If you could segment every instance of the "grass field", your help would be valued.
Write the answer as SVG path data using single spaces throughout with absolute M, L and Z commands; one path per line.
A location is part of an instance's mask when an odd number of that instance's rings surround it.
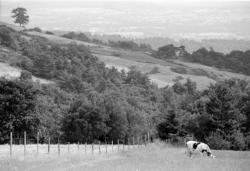
M 171 170 L 184 171 L 212 171 L 249 171 L 250 165 L 250 152 L 228 151 L 212 151 L 218 157 L 214 160 L 207 157 L 196 155 L 190 158 L 185 155 L 185 148 L 179 148 L 161 144 L 151 144 L 146 147 L 142 146 L 138 148 L 136 147 L 132 148 L 128 151 L 126 150 L 118 153 L 116 150 L 107 154 L 103 153 L 87 154 L 78 152 L 74 153 L 64 153 L 60 155 L 56 154 L 51 155 L 45 154 L 37 155 L 17 156 L 12 158 L 6 157 L 1 157 L 0 162 L 0 171 L 11 170 L 44 171 L 42 170 L 51 171 L 49 170 L 62 171 L 66 170 L 73 171 L 124 171 L 167 171 Z

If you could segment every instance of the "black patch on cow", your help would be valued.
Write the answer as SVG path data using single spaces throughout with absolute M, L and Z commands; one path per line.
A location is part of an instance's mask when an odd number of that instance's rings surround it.
M 205 149 L 202 149 L 202 153 L 205 152 L 206 152 L 208 157 L 209 156 L 212 154 Z
M 198 148 L 196 147 L 201 143 L 199 142 L 193 144 L 193 149 L 194 149 Z
M 202 148 L 202 153 L 205 152 L 207 152 L 207 150 L 203 149 Z

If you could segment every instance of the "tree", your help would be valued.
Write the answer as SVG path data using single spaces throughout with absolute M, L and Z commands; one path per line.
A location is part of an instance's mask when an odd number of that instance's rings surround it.
M 10 13 L 13 13 L 12 18 L 16 19 L 15 20 L 14 23 L 17 23 L 21 26 L 23 26 L 29 22 L 29 16 L 27 14 L 27 10 L 25 8 L 19 7 L 17 8 L 11 11 L 13 12 Z
M 36 132 L 38 127 L 40 123 L 36 110 L 38 90 L 32 83 L 18 80 L 10 81 L 0 77 L 0 138 L 0 143 L 6 142 L 6 138 L 11 130 L 15 134 L 21 135 L 25 130 L 29 134 Z
M 20 79 L 21 80 L 25 81 L 28 80 L 32 80 L 32 74 L 28 71 L 24 70 L 21 72 Z
M 86 102 L 79 100 L 72 104 L 69 110 L 69 114 L 64 117 L 63 122 L 63 127 L 62 129 L 64 133 L 65 139 L 69 142 L 85 141 L 92 142 L 96 140 L 103 140 L 108 131 L 108 129 L 106 123 L 108 119 L 106 115 L 97 107 L 93 105 L 87 104 L 85 104 Z
M 158 125 L 157 126 L 158 133 L 160 138 L 164 140 L 171 138 L 171 135 L 174 135 L 178 133 L 178 128 L 179 124 L 176 118 L 176 115 L 174 110 L 169 110 L 167 114 L 165 115 L 164 116 L 163 122 L 162 122 Z
M 178 48 L 173 45 L 174 44 L 170 44 L 168 45 L 164 45 L 166 46 L 159 47 L 156 55 L 158 58 L 165 59 L 171 59 L 176 58 L 176 53 L 178 49 Z
M 19 45 L 20 35 L 18 35 L 18 33 L 14 30 L 5 26 L 0 26 L 0 44 L 13 49 L 16 50 L 18 49 Z

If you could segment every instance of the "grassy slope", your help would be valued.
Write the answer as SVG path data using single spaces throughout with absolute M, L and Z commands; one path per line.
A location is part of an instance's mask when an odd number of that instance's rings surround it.
M 21 71 L 22 70 L 11 66 L 6 63 L 4 63 L 0 62 L 0 77 L 4 77 L 9 79 L 16 78 L 20 77 Z M 54 82 L 47 80 L 39 78 L 32 76 L 32 80 L 36 82 L 38 81 L 39 82 L 42 84 L 50 84 Z
M 75 42 L 78 44 L 82 44 L 86 45 L 91 49 L 92 53 L 96 56 L 102 61 L 109 67 L 115 67 L 119 69 L 127 70 L 131 66 L 136 66 L 136 68 L 145 73 L 149 73 L 154 67 L 158 67 L 160 72 L 155 74 L 149 74 L 150 79 L 161 87 L 168 85 L 173 85 L 177 79 L 182 82 L 189 78 L 197 83 L 197 89 L 203 89 L 207 87 L 212 83 L 222 80 L 232 78 L 237 78 L 246 79 L 250 80 L 250 76 L 247 76 L 226 71 L 222 71 L 218 69 L 210 67 L 205 66 L 200 64 L 189 63 L 178 61 L 165 61 L 158 59 L 152 57 L 142 52 L 138 52 L 109 47 L 107 46 L 97 45 L 90 43 L 79 41 L 75 41 L 70 39 L 59 37 L 55 35 L 46 35 L 46 34 L 30 32 L 30 33 L 45 37 L 54 42 L 67 43 Z M 180 68 L 185 70 L 185 73 L 173 71 L 171 68 Z
M 196 82 L 198 89 L 203 89 L 210 85 L 210 83 L 214 83 L 221 80 L 232 78 L 237 78 L 246 79 L 250 80 L 250 77 L 240 74 L 220 70 L 215 68 L 209 67 L 199 64 L 190 63 L 178 61 L 168 61 L 168 62 L 156 59 L 142 52 L 125 51 L 125 50 L 109 48 L 103 48 L 93 49 L 92 47 L 92 52 L 102 61 L 109 67 L 113 66 L 119 69 L 123 69 L 127 70 L 132 65 L 137 67 L 141 71 L 145 73 L 151 71 L 155 67 L 159 68 L 160 73 L 152 74 L 149 75 L 150 79 L 161 87 L 174 84 L 176 79 L 180 77 L 179 81 L 184 82 L 188 78 Z M 186 72 L 179 71 L 181 72 L 173 71 L 172 68 L 182 69 Z
M 102 61 L 109 67 L 115 67 L 119 69 L 127 70 L 131 66 L 135 66 L 141 71 L 145 73 L 149 73 L 154 67 L 158 67 L 160 72 L 155 74 L 150 74 L 149 77 L 152 81 L 159 85 L 159 87 L 163 87 L 167 85 L 172 85 L 178 80 L 184 83 L 186 79 L 189 78 L 197 83 L 197 89 L 203 89 L 207 87 L 212 83 L 222 80 L 232 78 L 238 78 L 250 80 L 250 77 L 243 75 L 217 69 L 199 64 L 182 62 L 180 61 L 165 61 L 158 59 L 152 57 L 142 52 L 138 52 L 109 47 L 86 42 L 73 40 L 57 36 L 58 35 L 50 35 L 33 31 L 28 33 L 32 35 L 36 35 L 45 37 L 50 40 L 57 43 L 70 43 L 74 42 L 78 44 L 82 44 L 87 46 L 91 49 L 92 53 L 96 56 Z M 13 26 L 14 30 L 17 28 Z
M 58 156 L 59 155 L 43 155 L 25 156 L 21 155 L 12 159 L 8 158 L 0 158 L 0 170 L 28 170 L 33 171 L 51 170 L 60 171 L 64 170 L 77 171 L 89 171 L 87 170 L 96 171 L 161 171 L 172 170 L 183 171 L 181 170 L 190 171 L 208 171 L 212 170 L 217 171 L 248 171 L 250 166 L 250 152 L 232 151 L 212 151 L 218 157 L 214 160 L 213 160 L 205 156 L 196 155 L 191 158 L 187 157 L 184 153 L 185 149 L 168 146 L 152 144 L 146 147 L 135 148 L 129 151 L 117 153 L 102 154 L 86 155 L 83 153 L 66 154 Z

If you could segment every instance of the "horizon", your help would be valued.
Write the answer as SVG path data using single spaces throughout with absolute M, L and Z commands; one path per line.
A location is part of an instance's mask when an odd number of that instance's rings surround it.
M 12 1 L 0 1 L 1 7 L 0 20 L 8 23 L 12 23 L 11 14 L 11 10 L 18 6 L 26 8 L 30 17 L 30 22 L 27 27 L 39 27 L 45 30 L 74 31 L 89 32 L 93 34 L 108 35 L 120 35 L 124 37 L 135 38 L 162 37 L 166 37 L 177 40 L 182 39 L 190 39 L 199 41 L 205 39 L 237 39 L 250 40 L 250 3 L 248 0 L 239 2 L 233 1 L 215 0 L 209 3 L 205 0 L 199 1 L 195 0 L 184 2 L 178 0 L 173 3 L 169 1 L 155 0 L 157 1 L 147 0 L 146 2 L 139 0 L 135 2 L 124 0 L 97 0 L 93 1 L 85 0 L 83 2 L 78 0 L 70 1 L 55 0 L 51 2 L 47 1 L 34 0 L 18 1 L 10 0 Z M 58 1 L 64 2 L 58 5 Z

